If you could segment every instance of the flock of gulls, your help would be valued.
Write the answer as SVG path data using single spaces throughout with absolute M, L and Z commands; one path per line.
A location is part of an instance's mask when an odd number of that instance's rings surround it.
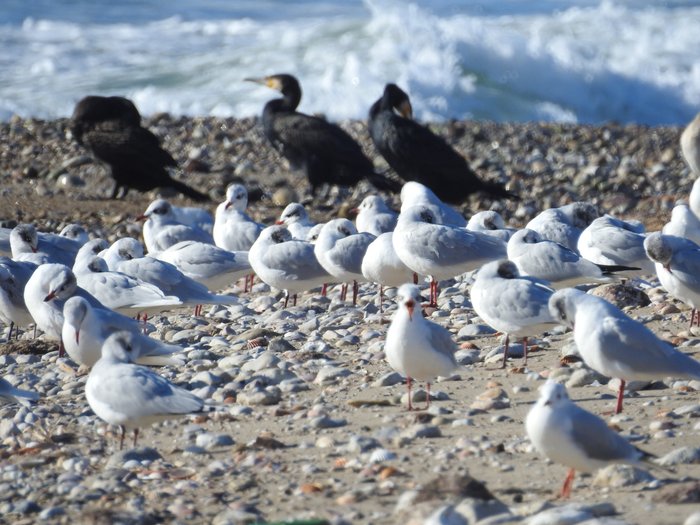
M 257 224 L 246 212 L 248 194 L 240 183 L 229 186 L 213 217 L 203 208 L 176 206 L 164 199 L 155 200 L 143 211 L 143 241 L 124 237 L 112 243 L 93 238 L 79 225 L 69 226 L 58 234 L 39 232 L 29 223 L 0 231 L 0 319 L 9 326 L 7 340 L 32 324 L 88 373 L 84 396 L 95 414 L 106 422 L 121 427 L 120 448 L 129 429 L 136 445 L 139 429 L 159 421 L 217 408 L 159 375 L 153 367 L 183 365 L 180 348 L 144 335 L 149 316 L 189 305 L 200 316 L 204 304 L 237 304 L 238 297 L 220 292 L 243 278 L 246 292 L 256 278 L 284 293 L 284 307 L 302 293 L 326 293 L 327 285 L 342 285 L 341 300 L 356 302 L 359 284 L 376 283 L 380 308 L 385 287 L 397 287 L 397 309 L 386 332 L 384 347 L 387 363 L 406 378 L 409 410 L 413 410 L 412 381 L 426 382 L 430 404 L 430 382 L 457 369 L 453 333 L 424 315 L 423 308 L 437 307 L 440 282 L 471 273 L 471 304 L 479 318 L 506 337 L 503 367 L 507 363 L 509 342 L 522 341 L 526 361 L 528 340 L 562 324 L 571 329 L 580 355 L 588 366 L 603 375 L 621 380 L 615 412 L 623 409 L 625 381 L 671 377 L 700 380 L 700 363 L 672 346 L 612 304 L 585 291 L 587 285 L 624 279 L 635 285 L 656 277 L 670 295 L 694 308 L 700 308 L 700 196 L 700 179 L 696 182 L 686 204 L 677 205 L 662 232 L 646 233 L 642 224 L 602 214 L 589 202 L 576 202 L 543 211 L 522 229 L 509 228 L 497 211 L 481 211 L 468 219 L 438 196 L 445 188 L 415 177 L 401 185 L 401 211 L 395 212 L 379 194 L 367 196 L 358 207 L 355 222 L 341 217 L 316 225 L 300 202 L 288 204 L 274 225 Z M 571 402 L 564 386 L 549 380 L 526 418 L 526 433 L 539 453 L 570 468 L 560 494 L 569 497 L 575 471 L 589 472 L 611 463 L 654 466 L 653 458 L 617 434 L 604 420 Z M 340 169 L 332 180 L 321 175 L 329 164 L 311 165 L 301 151 L 291 152 L 279 114 L 293 115 L 301 94 L 297 82 L 287 74 L 254 80 L 282 91 L 284 97 L 266 106 L 262 124 L 287 154 L 304 163 L 313 189 L 322 182 L 348 183 Z M 700 176 L 700 115 L 683 133 L 682 152 L 695 176 Z M 0 380 L 0 395 L 28 404 L 38 396 Z M 390 108 L 408 107 L 392 84 L 371 111 L 378 115 L 383 104 Z M 130 188 L 143 189 L 112 165 L 116 194 Z M 84 123 L 74 126 L 73 135 L 97 148 L 95 133 Z M 75 112 L 85 120 L 97 97 L 90 97 Z M 504 187 L 486 184 L 474 190 L 509 196 Z M 127 104 L 125 114 L 140 126 L 139 114 Z M 199 198 L 193 190 L 178 186 L 187 196 Z

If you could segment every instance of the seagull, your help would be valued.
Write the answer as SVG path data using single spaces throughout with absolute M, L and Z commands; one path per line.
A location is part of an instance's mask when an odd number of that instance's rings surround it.
M 201 315 L 201 304 L 235 304 L 239 301 L 235 296 L 214 294 L 204 285 L 182 273 L 175 265 L 149 256 L 143 256 L 143 248 L 137 240 L 132 238 L 123 238 L 116 241 L 106 252 L 112 263 L 107 265 L 111 270 L 123 273 L 133 278 L 153 285 L 160 289 L 164 294 L 177 297 L 183 305 L 195 305 L 195 315 Z
M 155 365 L 182 364 L 182 361 L 172 357 L 173 353 L 181 351 L 182 347 L 166 344 L 142 334 L 137 321 L 111 310 L 93 307 L 84 298 L 75 296 L 68 299 L 65 303 L 63 309 L 64 323 L 62 329 L 62 339 L 67 353 L 75 362 L 86 367 L 90 368 L 100 359 L 103 345 L 108 336 L 117 331 L 128 331 L 136 339 L 141 350 L 136 360 L 140 364 Z
M 285 207 L 275 224 L 286 226 L 291 234 L 293 239 L 300 240 L 309 240 L 308 236 L 310 232 L 316 225 L 309 217 L 307 211 L 303 205 L 296 202 L 292 202 Z
M 442 224 L 460 227 L 465 227 L 467 223 L 466 218 L 459 212 L 449 205 L 440 200 L 430 188 L 418 182 L 410 181 L 404 184 L 401 190 L 400 196 L 401 202 L 401 212 L 406 208 L 418 205 L 425 205 L 434 206 L 441 223 Z
M 694 323 L 697 311 L 700 306 L 700 246 L 688 239 L 656 232 L 649 235 L 644 242 L 645 251 L 650 260 L 654 262 L 656 273 L 662 286 L 675 298 L 692 307 L 691 322 L 691 328 Z
M 249 274 L 251 270 L 247 252 L 231 252 L 211 244 L 191 241 L 183 241 L 155 255 L 156 258 L 174 265 L 185 275 L 204 285 L 211 291 L 221 290 L 232 285 L 236 280 Z
M 63 345 L 61 339 L 63 323 L 63 309 L 65 301 L 74 295 L 78 295 L 86 299 L 92 306 L 105 308 L 98 300 L 86 291 L 78 286 L 76 276 L 69 267 L 60 264 L 50 263 L 39 266 L 33 273 L 27 282 L 24 289 L 24 300 L 27 308 L 38 328 L 44 332 L 48 338 L 59 341 L 59 356 L 63 355 Z
M 393 232 L 387 232 L 381 234 L 373 241 L 369 245 L 362 260 L 361 270 L 363 275 L 367 280 L 379 284 L 379 303 L 380 311 L 383 311 L 383 295 L 384 287 L 397 287 L 412 280 L 417 281 L 417 277 L 399 258 L 393 246 Z
M 7 402 L 16 402 L 28 407 L 31 403 L 31 401 L 39 400 L 40 396 L 37 392 L 16 388 L 4 378 L 0 378 L 0 398 L 4 399 Z
M 478 212 L 471 217 L 467 223 L 466 228 L 471 231 L 477 231 L 489 234 L 507 242 L 513 234 L 515 230 L 511 228 L 506 227 L 503 218 L 498 212 L 491 210 L 487 210 Z
M 520 275 L 517 266 L 510 260 L 501 260 L 485 264 L 477 273 L 470 294 L 473 308 L 479 317 L 496 330 L 506 334 L 503 364 L 504 368 L 507 360 L 510 336 L 523 337 L 524 364 L 527 364 L 527 338 L 541 333 L 557 325 L 557 321 L 549 311 L 548 302 L 554 291 L 547 283 L 539 279 Z
M 85 228 L 78 224 L 69 224 L 62 229 L 59 233 L 59 236 L 64 237 L 71 240 L 76 242 L 81 246 L 89 241 L 89 236 Z
M 514 233 L 508 242 L 507 247 L 508 258 L 516 264 L 520 273 L 547 281 L 556 289 L 575 286 L 588 283 L 609 282 L 616 272 L 631 271 L 640 269 L 628 266 L 596 264 L 582 257 L 576 252 L 556 242 L 544 239 L 536 231 L 525 228 Z
M 695 243 L 700 243 L 700 220 L 693 212 L 688 205 L 684 203 L 680 203 L 673 207 L 670 221 L 664 225 L 662 230 L 663 234 L 689 239 Z
M 649 461 L 653 456 L 637 448 L 609 427 L 604 420 L 581 408 L 571 401 L 564 386 L 549 379 L 540 389 L 539 398 L 528 414 L 525 423 L 527 434 L 536 450 L 552 461 L 568 466 L 569 470 L 561 490 L 560 498 L 570 497 L 576 470 L 584 472 L 592 472 L 611 464 L 618 463 L 627 464 L 646 469 L 650 466 Z
M 574 340 L 584 362 L 591 368 L 608 377 L 616 377 L 621 380 L 615 413 L 621 413 L 625 383 L 632 380 L 658 380 L 669 376 L 680 378 L 700 380 L 700 363 L 676 349 L 668 343 L 658 338 L 654 333 L 641 323 L 630 318 L 618 308 L 600 297 L 587 294 L 574 288 L 567 288 L 554 293 L 550 299 L 549 306 L 551 312 L 558 322 L 573 329 Z
M 157 422 L 204 411 L 204 403 L 202 399 L 182 388 L 175 385 L 146 367 L 140 366 L 134 363 L 142 351 L 139 340 L 132 333 L 120 331 L 109 336 L 102 347 L 102 356 L 92 368 L 85 385 L 85 394 L 90 407 L 99 418 L 110 424 L 121 426 L 120 450 L 122 448 L 126 429 L 134 429 L 134 447 L 137 443 L 139 427 Z
M 689 195 L 688 204 L 691 210 L 696 217 L 700 219 L 700 178 L 697 178 L 693 184 L 691 191 Z
M 506 257 L 506 245 L 503 241 L 485 233 L 469 231 L 461 227 L 440 224 L 434 211 L 423 205 L 402 208 L 393 237 L 393 245 L 397 254 L 407 267 L 417 274 L 430 276 L 431 280 L 430 306 L 436 306 L 438 281 L 454 277 L 475 270 L 485 263 Z
M 69 235 L 64 235 L 63 232 L 75 225 L 69 225 L 58 235 L 50 233 L 38 232 L 37 235 L 37 241 L 34 247 L 38 252 L 45 253 L 50 259 L 53 258 L 50 262 L 59 262 L 68 266 L 72 266 L 76 254 L 82 244 L 82 239 L 74 239 Z M 10 257 L 12 254 L 10 239 L 12 229 L 4 228 L 0 228 L 0 255 Z M 32 252 L 31 247 L 28 251 L 25 247 L 25 252 Z M 33 225 L 28 226 L 36 232 Z
M 689 167 L 692 175 L 696 177 L 700 177 L 700 112 L 695 117 L 686 127 L 681 135 L 680 142 L 682 155 Z
M 123 273 L 110 271 L 104 259 L 94 256 L 85 267 L 84 271 L 76 273 L 78 284 L 101 302 L 107 308 L 126 314 L 145 314 L 163 311 L 183 303 L 177 296 L 167 295 L 156 286 L 133 278 Z
M 340 218 L 331 220 L 324 225 L 314 246 L 314 252 L 319 263 L 329 274 L 340 282 L 344 283 L 340 298 L 344 301 L 346 297 L 348 282 L 353 281 L 353 305 L 356 305 L 358 292 L 358 282 L 366 281 L 361 271 L 362 260 L 370 243 L 375 239 L 374 235 L 367 233 L 358 233 L 354 225 L 349 220 Z
M 581 233 L 577 244 L 578 250 L 582 257 L 597 264 L 610 265 L 621 265 L 641 268 L 639 270 L 623 272 L 626 277 L 637 277 L 654 273 L 654 265 L 646 256 L 643 244 L 644 240 L 643 227 L 638 224 L 623 221 L 607 215 L 596 219 Z
M 212 234 L 214 219 L 211 213 L 206 209 L 199 207 L 184 207 L 175 205 L 171 205 L 173 214 L 176 221 L 187 226 L 200 229 L 210 234 Z
M 213 244 L 212 235 L 197 227 L 188 226 L 178 222 L 172 209 L 172 205 L 164 199 L 157 199 L 149 204 L 146 210 L 137 220 L 145 220 L 143 231 L 144 241 L 149 253 L 153 255 L 166 249 L 180 242 L 189 240 Z
M 357 215 L 355 219 L 355 224 L 358 232 L 366 232 L 378 237 L 382 233 L 393 231 L 396 225 L 398 214 L 391 209 L 382 198 L 376 195 L 369 195 L 363 199 L 357 209 Z
M 576 251 L 579 237 L 584 229 L 588 227 L 599 215 L 597 208 L 593 204 L 586 202 L 575 202 L 556 208 L 551 208 L 543 211 L 529 222 L 525 227 L 536 231 L 544 238 L 561 244 L 572 250 Z
M 14 326 L 27 326 L 33 323 L 34 321 L 26 306 L 24 298 L 24 291 L 26 284 L 37 267 L 35 264 L 27 262 L 20 262 L 4 257 L 0 257 L 0 320 L 9 325 L 10 329 L 7 340 L 11 340 L 12 330 Z
M 424 318 L 421 307 L 421 297 L 419 288 L 412 284 L 403 284 L 398 290 L 397 295 L 398 307 L 387 332 L 384 348 L 386 359 L 392 368 L 407 378 L 408 400 L 408 411 L 413 409 L 411 397 L 411 379 L 426 381 L 428 394 L 427 401 L 428 407 L 430 402 L 430 384 L 437 376 L 448 377 L 457 366 L 454 354 L 457 349 L 450 332 L 443 327 Z
M 252 268 L 261 280 L 270 286 L 284 291 L 285 295 L 284 307 L 287 308 L 290 292 L 294 297 L 293 302 L 295 306 L 297 294 L 320 286 L 329 280 L 329 273 L 321 266 L 314 253 L 314 245 L 306 241 L 293 239 L 290 232 L 282 225 L 274 225 L 264 229 L 249 251 L 249 258 Z
M 243 251 L 248 251 L 263 229 L 262 225 L 255 222 L 245 212 L 248 200 L 247 191 L 243 185 L 233 184 L 227 188 L 225 201 L 219 204 L 216 210 L 213 231 L 214 243 L 221 248 L 234 252 Z
M 101 253 L 105 252 L 109 247 L 107 241 L 101 238 L 96 238 L 85 243 L 78 252 L 75 258 L 75 261 L 72 268 L 74 273 L 78 274 L 89 270 L 87 268 L 91 261 Z
M 57 262 L 47 253 L 38 251 L 38 236 L 35 227 L 30 224 L 19 224 L 11 230 L 9 238 L 12 257 L 15 261 L 28 262 L 37 265 L 53 262 Z
M 308 232 L 305 240 L 314 244 L 315 244 L 318 239 L 319 234 L 325 223 L 318 223 L 313 226 Z

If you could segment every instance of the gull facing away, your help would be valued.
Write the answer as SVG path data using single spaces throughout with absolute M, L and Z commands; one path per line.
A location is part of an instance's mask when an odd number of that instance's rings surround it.
M 0 398 L 6 402 L 16 402 L 26 406 L 30 406 L 31 401 L 35 401 L 40 398 L 39 394 L 35 392 L 23 389 L 20 389 L 15 387 L 5 379 L 0 377 Z
M 396 225 L 398 214 L 390 208 L 382 198 L 376 195 L 369 195 L 363 199 L 357 209 L 357 215 L 355 219 L 355 224 L 358 231 L 370 233 L 376 237 L 383 233 L 393 231 Z
M 655 232 L 649 235 L 644 242 L 644 247 L 650 260 L 654 262 L 657 275 L 662 286 L 675 298 L 692 307 L 691 322 L 691 327 L 693 326 L 697 311 L 700 306 L 700 246 L 687 239 Z
M 314 252 L 318 261 L 327 272 L 338 281 L 343 283 L 340 300 L 344 301 L 346 297 L 348 282 L 353 282 L 353 305 L 356 305 L 358 292 L 358 282 L 366 282 L 361 269 L 362 261 L 369 245 L 376 237 L 368 233 L 358 233 L 353 223 L 346 219 L 332 219 L 324 225 L 314 246 Z
M 556 208 L 551 208 L 543 211 L 531 220 L 525 227 L 536 231 L 544 238 L 561 244 L 572 250 L 577 250 L 578 239 L 584 229 L 590 225 L 599 215 L 598 211 L 593 204 L 586 202 L 575 202 Z
M 303 205 L 296 202 L 292 202 L 285 207 L 275 224 L 286 226 L 294 239 L 299 240 L 308 240 L 309 234 L 316 224 L 310 219 L 307 211 Z
M 183 224 L 178 221 L 169 202 L 163 199 L 157 199 L 149 204 L 145 212 L 140 216 L 136 218 L 137 221 L 144 220 L 143 231 L 144 242 L 150 255 L 154 255 L 180 242 L 188 240 L 213 244 L 214 240 L 211 234 L 199 228 Z
M 653 456 L 635 447 L 609 427 L 605 421 L 593 414 L 581 408 L 571 401 L 564 386 L 549 379 L 540 389 L 540 397 L 528 414 L 525 423 L 527 433 L 530 440 L 539 453 L 551 460 L 570 467 L 560 493 L 561 499 L 570 497 L 574 479 L 575 471 L 592 472 L 614 463 L 623 463 L 646 469 L 653 465 L 649 461 Z
M 63 310 L 64 322 L 62 330 L 62 338 L 67 354 L 78 364 L 90 368 L 100 359 L 103 345 L 108 336 L 117 331 L 126 331 L 132 334 L 137 341 L 141 351 L 136 360 L 139 364 L 159 366 L 170 364 L 177 365 L 183 364 L 181 360 L 172 357 L 173 353 L 182 351 L 181 347 L 160 342 L 141 333 L 138 321 L 111 310 L 93 307 L 83 297 L 71 297 L 65 302 Z
M 673 207 L 670 221 L 663 226 L 662 233 L 688 239 L 696 243 L 700 243 L 700 220 L 686 203 L 681 203 Z
M 132 333 L 119 331 L 109 336 L 103 345 L 102 356 L 90 371 L 85 387 L 86 398 L 91 408 L 98 417 L 110 424 L 121 426 L 120 450 L 123 446 L 124 437 L 127 429 L 134 429 L 134 446 L 136 446 L 139 428 L 157 422 L 201 412 L 204 408 L 204 401 L 190 392 L 173 384 L 148 368 L 134 363 L 142 351 L 137 338 Z
M 506 257 L 506 243 L 490 235 L 480 232 L 469 231 L 464 228 L 441 224 L 434 211 L 423 205 L 402 208 L 393 237 L 393 245 L 397 254 L 407 267 L 419 275 L 430 276 L 431 283 L 430 306 L 437 306 L 438 284 L 440 280 L 451 278 L 476 269 L 488 262 Z
M 506 334 L 503 363 L 504 368 L 507 362 L 510 336 L 523 338 L 524 363 L 527 364 L 527 338 L 541 333 L 556 326 L 557 321 L 549 311 L 548 302 L 554 291 L 548 284 L 538 279 L 520 275 L 517 266 L 510 260 L 501 260 L 485 264 L 477 273 L 470 294 L 474 310 L 485 322 L 498 331 Z
M 618 308 L 605 300 L 573 288 L 567 288 L 554 293 L 550 299 L 549 306 L 551 313 L 560 323 L 573 329 L 574 340 L 581 356 L 587 365 L 605 376 L 621 379 L 615 413 L 620 413 L 622 409 L 625 382 L 633 380 L 656 380 L 671 377 L 700 380 L 700 363 L 658 338 L 654 333 L 641 323 L 630 318 Z
M 623 272 L 626 277 L 637 277 L 654 273 L 654 265 L 646 256 L 643 245 L 645 236 L 643 226 L 629 222 L 623 221 L 607 215 L 596 219 L 581 233 L 577 244 L 578 250 L 582 257 L 597 264 L 610 265 L 621 265 L 641 268 L 639 270 Z
M 368 246 L 362 261 L 361 269 L 364 278 L 379 285 L 379 304 L 380 312 L 383 312 L 383 297 L 384 287 L 397 287 L 404 283 L 409 282 L 413 279 L 415 284 L 417 277 L 401 260 L 396 253 L 393 244 L 393 232 L 387 232 L 381 234 L 373 241 Z
M 408 400 L 408 411 L 413 409 L 411 395 L 411 380 L 416 379 L 427 383 L 427 405 L 430 405 L 430 384 L 437 376 L 448 377 L 457 366 L 454 354 L 457 348 L 449 331 L 444 327 L 424 318 L 421 307 L 421 297 L 419 288 L 412 284 L 403 284 L 397 292 L 398 307 L 387 333 L 384 348 L 386 359 L 392 368 L 407 378 Z
M 314 252 L 314 245 L 305 241 L 293 239 L 291 234 L 284 225 L 274 225 L 264 229 L 249 251 L 249 259 L 253 269 L 259 278 L 271 287 L 283 290 L 285 294 L 284 307 L 287 307 L 290 294 L 293 294 L 293 303 L 296 307 L 297 294 L 321 286 L 331 277 L 318 261 Z
M 507 247 L 508 258 L 516 264 L 521 274 L 530 276 L 548 281 L 552 287 L 557 289 L 590 283 L 607 282 L 611 281 L 616 272 L 640 270 L 634 267 L 596 264 L 583 258 L 576 252 L 556 242 L 547 240 L 534 230 L 525 228 L 514 233 L 508 242 Z

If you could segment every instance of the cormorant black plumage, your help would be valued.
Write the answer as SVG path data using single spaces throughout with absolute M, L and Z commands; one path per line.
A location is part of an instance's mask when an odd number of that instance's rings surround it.
M 412 120 L 412 109 L 408 95 L 395 84 L 386 84 L 383 96 L 371 106 L 368 124 L 370 135 L 376 147 L 396 173 L 404 180 L 420 182 L 431 189 L 441 200 L 453 204 L 461 204 L 471 193 L 484 192 L 496 197 L 519 198 L 507 191 L 503 185 L 482 180 L 472 170 L 464 157 L 457 152 L 441 137 L 435 134 L 426 127 Z
M 207 196 L 171 177 L 167 170 L 168 167 L 176 167 L 177 163 L 171 155 L 161 147 L 158 137 L 141 125 L 141 117 L 133 102 L 123 97 L 87 96 L 78 102 L 71 117 L 70 130 L 77 143 L 89 149 L 94 157 L 108 165 L 115 183 L 111 198 L 116 198 L 121 191 L 123 195 L 131 188 L 141 191 L 146 191 L 158 187 L 170 187 L 198 202 L 209 200 Z
M 394 192 L 400 191 L 401 184 L 375 172 L 373 163 L 363 152 L 359 144 L 346 132 L 338 126 L 318 117 L 308 115 L 295 111 L 301 99 L 301 89 L 298 81 L 294 76 L 287 74 L 278 74 L 260 78 L 251 78 L 246 80 L 261 84 L 281 92 L 283 97 L 269 101 L 263 109 L 262 122 L 264 134 L 276 150 L 288 160 L 294 169 L 304 169 L 311 187 L 312 196 L 323 183 L 345 186 L 353 186 L 365 178 L 378 189 Z

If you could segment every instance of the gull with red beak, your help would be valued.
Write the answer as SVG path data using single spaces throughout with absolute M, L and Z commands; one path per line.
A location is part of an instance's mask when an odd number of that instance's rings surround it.
M 143 214 L 135 220 L 145 220 L 143 231 L 144 242 L 150 255 L 161 252 L 180 242 L 189 240 L 213 244 L 214 240 L 210 234 L 200 228 L 182 224 L 177 218 L 170 203 L 163 199 L 157 199 L 151 203 Z
M 648 257 L 655 265 L 655 270 L 661 284 L 668 292 L 673 297 L 692 307 L 691 320 L 691 328 L 696 318 L 696 313 L 700 305 L 700 246 L 688 239 L 656 232 L 649 235 L 644 241 L 644 248 Z
M 421 297 L 419 288 L 412 284 L 402 284 L 397 293 L 398 309 L 393 318 L 388 330 L 384 347 L 386 358 L 392 368 L 407 378 L 408 400 L 408 411 L 413 409 L 411 395 L 411 381 L 414 379 L 427 382 L 427 405 L 430 405 L 430 384 L 437 376 L 448 377 L 457 366 L 454 354 L 456 346 L 449 331 L 443 327 L 424 318 L 421 307 Z
M 292 202 L 285 207 L 276 223 L 278 225 L 285 225 L 288 230 L 294 239 L 299 240 L 308 240 L 307 237 L 316 224 L 309 218 L 308 213 L 304 206 L 300 203 Z
M 248 197 L 246 188 L 239 184 L 230 184 L 227 189 L 225 201 L 219 204 L 216 210 L 213 231 L 213 237 L 216 245 L 229 251 L 248 251 L 259 235 L 262 230 L 263 226 L 253 221 L 245 211 L 247 206 Z

